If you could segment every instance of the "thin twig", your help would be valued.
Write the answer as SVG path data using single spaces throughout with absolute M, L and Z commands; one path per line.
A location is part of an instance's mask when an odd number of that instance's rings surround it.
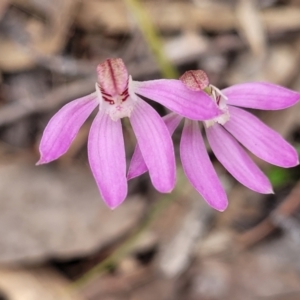
M 94 88 L 95 77 L 88 77 L 88 78 L 76 81 L 72 83 L 63 85 L 63 86 L 57 88 L 50 92 L 45 96 L 39 96 L 29 100 L 20 99 L 20 100 L 4 106 L 0 108 L 0 126 L 6 125 L 15 121 L 30 114 L 38 112 L 45 112 L 58 106 L 64 104 L 69 101 L 92 92 Z
M 280 228 L 280 224 L 278 222 L 279 219 L 286 219 L 290 217 L 294 212 L 300 208 L 300 181 L 298 183 L 282 203 L 265 219 L 255 227 L 242 234 L 238 238 L 238 240 L 241 244 L 241 248 L 247 248 L 252 246 L 256 244 L 260 241 L 265 238 L 273 232 L 276 228 Z

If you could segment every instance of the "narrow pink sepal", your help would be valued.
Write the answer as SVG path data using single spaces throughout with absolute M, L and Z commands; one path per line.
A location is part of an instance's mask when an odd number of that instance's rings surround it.
M 211 206 L 215 209 L 220 211 L 224 211 L 228 204 L 227 196 L 224 189 L 221 184 L 208 155 L 199 127 L 198 122 L 186 119 L 183 130 L 180 145 L 180 155 L 183 168 L 187 177 L 193 186 L 202 196 L 207 202 Z
M 257 109 L 266 110 L 277 110 L 286 108 L 291 106 L 297 103 L 300 99 L 300 94 L 286 88 L 276 85 L 268 83 L 258 82 L 252 83 L 246 83 L 234 85 L 221 91 L 228 99 L 227 104 L 232 105 Z
M 50 120 L 45 129 L 41 140 L 39 149 L 41 157 L 37 164 L 37 165 L 51 162 L 67 152 L 72 142 L 76 136 L 80 128 L 98 104 L 96 92 L 70 102 L 61 108 Z
M 276 132 L 267 126 L 256 117 L 244 110 L 231 106 L 229 107 L 230 119 L 224 126 L 235 138 L 249 150 L 258 157 L 272 164 L 282 167 L 292 167 L 299 164 L 297 151 Z
M 217 158 L 233 177 L 238 181 L 250 189 L 263 194 L 273 193 L 271 184 L 268 179 L 263 173 L 256 165 L 248 155 L 244 149 L 238 143 L 222 126 L 218 124 L 214 124 L 213 126 L 206 129 L 207 138 L 212 149 Z
M 91 169 L 100 192 L 103 199 L 108 206 L 113 209 L 120 205 L 125 199 L 127 195 L 126 163 L 124 143 L 121 120 L 112 121 L 109 115 L 99 112 L 92 124 L 90 131 L 88 142 L 88 156 Z
M 156 111 L 148 104 L 145 101 L 139 100 L 136 104 L 130 118 L 130 121 L 143 157 L 148 170 L 152 183 L 157 190 L 164 193 L 170 192 L 174 188 L 176 175 L 175 158 L 172 140 L 166 125 Z
M 137 144 L 131 160 L 127 176 L 128 181 L 129 180 L 139 176 L 148 171 L 148 169 L 146 165 L 140 149 L 138 144 Z M 171 113 L 163 117 L 163 119 L 168 129 L 171 136 L 173 136 L 172 135 L 179 124 L 182 118 L 182 117 L 174 113 Z
M 134 151 L 130 164 L 127 175 L 127 180 L 130 180 L 139 176 L 147 172 L 148 170 L 147 166 L 146 165 L 140 149 L 138 144 L 137 144 Z
M 134 82 L 135 86 L 135 93 L 150 99 L 159 103 L 170 109 L 172 111 L 180 115 L 193 120 L 206 120 L 218 116 L 221 112 L 217 106 L 207 94 L 201 91 L 193 91 L 189 89 L 179 80 L 172 80 L 163 79 L 159 80 L 155 80 L 142 82 Z

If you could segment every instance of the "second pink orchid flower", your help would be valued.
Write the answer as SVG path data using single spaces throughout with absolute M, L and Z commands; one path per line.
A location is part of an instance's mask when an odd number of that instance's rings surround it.
M 276 132 L 267 126 L 252 114 L 235 106 L 257 109 L 270 110 L 283 109 L 292 106 L 300 100 L 300 94 L 277 85 L 266 83 L 247 83 L 235 85 L 221 91 L 209 83 L 207 76 L 202 70 L 186 72 L 181 78 L 186 87 L 186 92 L 194 91 L 198 93 L 200 103 L 203 95 L 208 95 L 213 103 L 217 105 L 223 114 L 203 121 L 207 139 L 212 149 L 217 158 L 234 178 L 250 189 L 260 193 L 272 193 L 272 187 L 267 177 L 256 165 L 248 155 L 243 146 L 258 157 L 272 164 L 285 168 L 295 166 L 299 163 L 297 151 Z M 186 175 L 193 186 L 200 193 L 210 206 L 221 211 L 225 210 L 228 204 L 227 196 L 208 156 L 201 132 L 202 124 L 187 117 L 184 124 L 180 145 L 180 155 L 183 168 Z M 137 146 L 131 162 L 128 174 L 128 179 L 138 176 L 147 171 L 139 146 Z M 183 117 L 172 113 L 164 117 L 165 123 L 172 135 Z M 140 92 L 145 96 L 150 96 L 143 88 Z

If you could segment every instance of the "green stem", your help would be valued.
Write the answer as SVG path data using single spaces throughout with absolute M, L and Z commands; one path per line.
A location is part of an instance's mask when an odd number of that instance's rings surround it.
M 166 78 L 178 78 L 179 74 L 176 68 L 171 64 L 169 60 L 166 56 L 163 49 L 163 44 L 150 19 L 147 13 L 138 0 L 125 0 L 126 4 L 135 17 L 138 24 L 143 34 L 146 41 L 150 47 L 154 55 L 161 70 L 162 76 Z
M 163 196 L 163 199 L 157 200 L 140 226 L 134 234 L 130 237 L 118 248 L 109 256 L 78 279 L 70 286 L 76 289 L 81 288 L 105 272 L 110 267 L 115 265 L 132 250 L 140 236 L 147 230 L 155 219 L 172 203 L 180 197 L 182 197 L 182 180 L 183 176 L 181 173 L 180 176 L 181 180 L 177 183 L 177 191 L 178 197 L 174 197 L 175 191 L 171 194 Z M 189 192 L 188 189 L 184 191 L 186 195 Z

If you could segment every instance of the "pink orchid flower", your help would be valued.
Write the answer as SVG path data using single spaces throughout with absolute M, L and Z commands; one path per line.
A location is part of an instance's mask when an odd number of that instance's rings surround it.
M 201 120 L 217 116 L 221 112 L 205 93 L 200 98 L 200 105 L 198 92 L 192 91 L 186 91 L 184 84 L 176 80 L 160 80 L 141 82 L 136 82 L 132 80 L 127 71 L 122 59 L 109 59 L 97 66 L 98 80 L 96 87 L 96 92 L 73 101 L 67 104 L 56 113 L 49 122 L 44 131 L 39 148 L 41 156 L 38 164 L 48 163 L 56 159 L 65 153 L 76 136 L 80 128 L 98 105 L 99 110 L 91 126 L 88 141 L 88 156 L 91 169 L 103 199 L 109 207 L 113 209 L 122 203 L 126 197 L 127 193 L 126 161 L 121 119 L 128 116 L 137 140 L 153 185 L 159 192 L 169 192 L 174 188 L 176 171 L 174 152 L 172 140 L 168 130 L 164 122 L 155 110 L 138 96 L 137 94 L 146 96 L 162 104 L 177 113 L 192 119 Z
M 234 85 L 221 91 L 209 83 L 207 76 L 202 70 L 186 72 L 180 79 L 187 87 L 186 91 L 198 91 L 199 95 L 208 94 L 213 102 L 216 103 L 223 113 L 219 116 L 204 121 L 204 126 L 207 138 L 212 150 L 219 161 L 235 179 L 250 189 L 263 194 L 272 193 L 272 187 L 268 179 L 247 154 L 242 145 L 258 157 L 272 164 L 282 167 L 292 167 L 298 165 L 298 156 L 296 150 L 276 132 L 267 126 L 252 114 L 235 106 L 266 110 L 278 110 L 292 106 L 300 100 L 300 94 L 277 85 L 266 83 L 247 83 Z M 202 123 L 186 118 L 184 124 L 180 145 L 180 157 L 185 174 L 195 189 L 200 193 L 210 206 L 220 211 L 225 210 L 228 204 L 227 196 L 219 180 L 207 153 L 201 132 Z M 129 168 L 128 179 L 133 178 L 147 171 L 147 167 L 144 162 L 143 157 L 137 145 Z M 183 118 L 172 112 L 163 118 L 171 135 Z

